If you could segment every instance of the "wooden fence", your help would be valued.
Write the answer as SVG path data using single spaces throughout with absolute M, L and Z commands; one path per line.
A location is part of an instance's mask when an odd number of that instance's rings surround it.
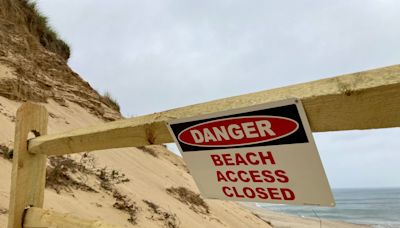
M 175 119 L 183 118 L 250 106 L 295 97 L 301 100 L 306 111 L 311 127 L 314 132 L 380 128 L 400 127 L 400 65 L 388 67 L 321 80 L 265 91 L 208 102 L 148 115 L 106 123 L 91 127 L 79 129 L 59 134 L 46 135 L 47 131 L 48 113 L 44 107 L 36 104 L 28 103 L 23 104 L 17 111 L 14 147 L 14 152 L 8 228 L 31 227 L 29 228 L 58 227 L 68 228 L 77 227 L 98 227 L 108 228 L 117 226 L 106 225 L 99 221 L 86 220 L 42 209 L 43 205 L 47 155 L 59 155 L 112 148 L 133 147 L 174 142 L 166 126 L 167 121 Z M 28 132 L 33 132 L 36 137 L 28 141 Z

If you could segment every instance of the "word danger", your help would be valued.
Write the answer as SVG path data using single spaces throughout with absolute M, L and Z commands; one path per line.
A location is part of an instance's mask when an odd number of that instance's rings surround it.
M 236 117 L 214 120 L 192 126 L 184 130 L 178 135 L 178 139 L 182 142 L 189 145 L 219 147 L 226 146 L 245 145 L 270 141 L 273 140 L 284 137 L 293 133 L 298 129 L 298 123 L 294 120 L 285 117 L 273 116 L 247 116 L 245 117 Z
M 195 129 L 190 131 L 191 135 L 196 143 L 208 142 L 213 141 L 218 141 L 236 139 L 251 138 L 264 137 L 268 134 L 270 136 L 275 136 L 276 134 L 271 128 L 271 123 L 267 120 L 258 120 L 260 121 L 244 122 L 240 124 L 231 124 L 227 126 L 212 127 L 211 129 L 207 128 L 203 128 L 202 131 Z
M 286 171 L 281 169 L 273 169 L 276 164 L 276 162 L 271 151 L 265 151 L 251 152 L 252 151 L 244 153 L 225 153 L 211 154 L 210 157 L 214 166 L 220 168 L 225 167 L 238 166 L 243 168 L 236 170 L 216 170 L 216 178 L 219 183 L 253 183 L 268 183 L 268 185 L 263 187 L 257 186 L 253 187 L 223 186 L 220 188 L 225 196 L 231 198 L 244 198 L 255 199 L 253 198 L 276 200 L 294 200 L 296 197 L 294 192 L 289 188 L 276 188 L 272 186 L 275 183 L 285 184 L 290 181 Z M 257 169 L 261 166 L 264 168 Z

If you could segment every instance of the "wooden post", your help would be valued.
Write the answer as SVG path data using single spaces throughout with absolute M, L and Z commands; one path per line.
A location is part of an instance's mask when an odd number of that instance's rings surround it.
M 32 154 L 28 152 L 28 135 L 31 131 L 37 136 L 47 134 L 48 114 L 46 109 L 42 106 L 31 103 L 25 103 L 17 110 L 13 160 L 12 173 L 12 178 L 10 194 L 9 215 L 8 228 L 22 228 L 24 214 L 27 207 L 34 206 L 39 208 L 43 207 L 46 169 L 46 155 L 42 154 Z

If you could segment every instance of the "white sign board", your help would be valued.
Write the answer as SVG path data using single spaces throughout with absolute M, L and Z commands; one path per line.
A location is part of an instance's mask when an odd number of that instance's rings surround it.
M 318 153 L 306 115 L 300 101 L 293 99 L 277 102 L 190 118 L 175 120 L 168 123 L 169 129 L 182 154 L 183 158 L 195 180 L 202 195 L 207 198 L 270 203 L 305 205 L 335 206 L 335 202 Z

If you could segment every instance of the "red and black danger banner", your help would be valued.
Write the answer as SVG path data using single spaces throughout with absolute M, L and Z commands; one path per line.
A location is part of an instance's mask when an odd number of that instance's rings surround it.
M 203 196 L 210 198 L 214 198 L 232 200 L 287 204 L 333 206 L 335 203 L 306 117 L 301 103 L 295 99 L 288 100 L 207 115 L 172 121 L 168 124 L 171 132 Z

